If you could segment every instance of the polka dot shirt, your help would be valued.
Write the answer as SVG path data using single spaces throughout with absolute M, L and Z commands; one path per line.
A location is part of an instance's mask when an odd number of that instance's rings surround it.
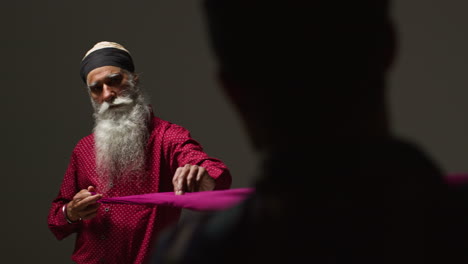
M 193 139 L 188 130 L 180 126 L 161 119 L 153 115 L 149 127 L 151 134 L 147 146 L 147 164 L 148 176 L 142 180 L 110 183 L 107 189 L 98 182 L 95 166 L 94 138 L 92 134 L 80 140 L 73 151 L 58 194 L 52 202 L 48 217 L 48 226 L 57 239 L 61 240 L 76 232 L 76 243 L 71 259 L 77 263 L 111 263 L 116 264 L 147 263 L 155 240 L 160 232 L 168 226 L 177 222 L 181 212 L 180 208 L 161 206 L 109 204 L 103 204 L 99 207 L 97 216 L 92 219 L 70 224 L 66 220 L 62 211 L 62 207 L 71 200 L 76 193 L 90 186 L 95 186 L 98 193 L 102 193 L 106 197 L 115 197 L 148 193 L 173 191 L 172 178 L 177 168 L 186 164 L 195 164 L 206 168 L 210 176 L 216 179 L 216 189 L 230 189 L 232 179 L 229 171 L 223 162 L 218 159 L 209 156 L 204 151 L 200 143 Z

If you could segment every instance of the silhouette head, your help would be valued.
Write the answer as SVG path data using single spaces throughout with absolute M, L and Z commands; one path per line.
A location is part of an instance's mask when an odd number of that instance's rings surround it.
M 299 125 L 305 124 L 314 126 L 312 130 L 319 138 L 361 134 L 380 133 L 376 130 L 386 130 L 386 125 L 384 88 L 385 76 L 393 60 L 395 48 L 394 34 L 389 13 L 389 0 L 336 1 L 316 0 L 307 1 L 291 0 L 274 1 L 262 0 L 205 0 L 204 5 L 205 16 L 212 49 L 219 65 L 219 79 L 224 90 L 244 120 L 255 146 L 262 149 L 285 137 L 290 136 L 291 127 L 284 124 Z

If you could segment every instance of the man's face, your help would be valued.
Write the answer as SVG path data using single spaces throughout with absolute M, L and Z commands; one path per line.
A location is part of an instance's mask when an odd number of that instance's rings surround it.
M 91 97 L 98 106 L 105 102 L 112 103 L 117 97 L 121 96 L 123 92 L 128 88 L 128 82 L 129 76 L 121 68 L 114 66 L 105 66 L 94 69 L 90 72 L 87 77 L 87 82 Z
M 118 67 L 110 66 L 105 66 L 92 70 L 87 77 L 87 82 L 92 103 L 95 111 L 94 116 L 95 120 L 94 135 L 96 147 L 96 158 L 97 172 L 101 176 L 103 181 L 111 181 L 119 179 L 135 179 L 144 167 L 145 161 L 145 148 L 148 136 L 147 120 L 151 116 L 144 97 L 137 85 L 137 78 L 133 74 Z

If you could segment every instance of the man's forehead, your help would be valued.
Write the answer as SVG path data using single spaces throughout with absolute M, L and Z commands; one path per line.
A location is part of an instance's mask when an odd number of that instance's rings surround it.
M 90 84 L 103 80 L 109 76 L 115 74 L 120 74 L 125 75 L 124 71 L 120 67 L 114 66 L 104 66 L 94 69 L 88 74 L 87 79 L 87 83 Z

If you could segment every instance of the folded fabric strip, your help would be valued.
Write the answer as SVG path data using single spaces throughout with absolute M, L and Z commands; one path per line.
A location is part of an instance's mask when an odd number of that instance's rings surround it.
M 146 194 L 117 197 L 106 197 L 99 200 L 98 202 L 105 204 L 128 204 L 151 205 L 160 205 L 177 207 L 199 211 L 208 211 L 225 209 L 234 205 L 246 198 L 250 194 L 254 192 L 254 188 L 236 188 L 234 189 L 220 190 L 186 193 L 183 195 L 177 195 L 173 192 L 150 193 Z M 449 185 L 462 185 L 468 183 L 468 173 L 451 173 L 445 176 L 445 179 Z
M 468 173 L 458 172 L 456 173 L 451 173 L 447 174 L 445 178 L 448 184 L 451 185 L 464 185 L 468 183 Z
M 160 205 L 177 207 L 199 211 L 209 211 L 225 209 L 238 203 L 244 199 L 250 194 L 254 192 L 254 188 L 236 188 L 234 189 L 220 190 L 206 191 L 190 193 L 186 193 L 182 195 L 177 195 L 173 192 L 150 193 L 146 194 L 117 197 L 106 197 L 99 200 L 98 202 L 108 204 L 128 204 L 151 205 Z

